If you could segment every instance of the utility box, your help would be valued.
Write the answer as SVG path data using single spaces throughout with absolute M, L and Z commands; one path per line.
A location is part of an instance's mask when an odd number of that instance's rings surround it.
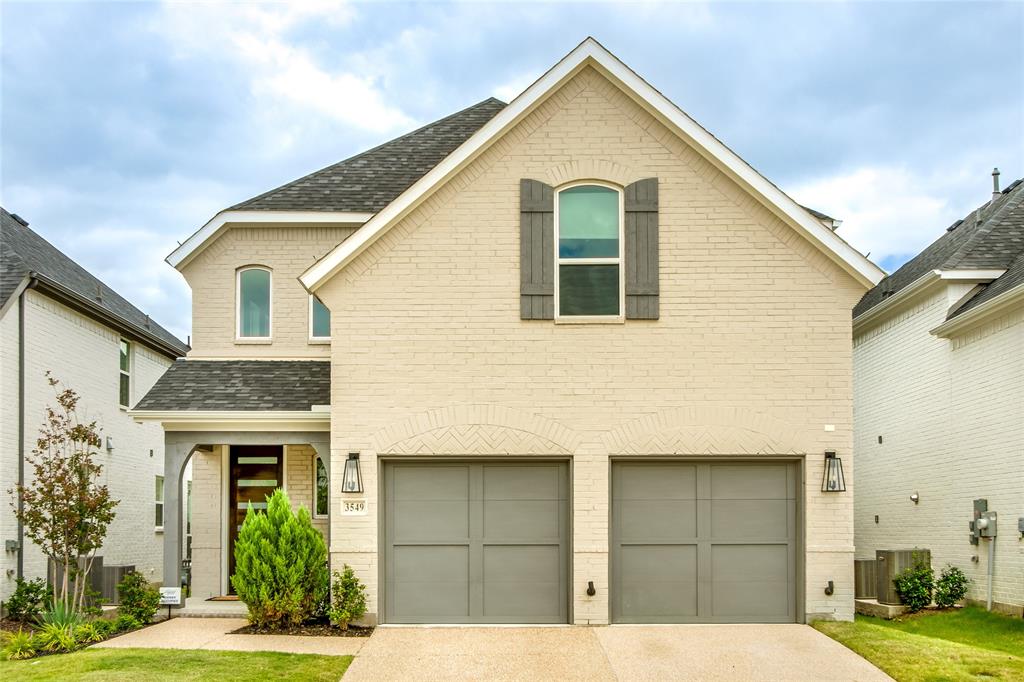
M 855 599 L 874 599 L 877 595 L 877 568 L 878 564 L 877 559 L 870 559 L 866 560 L 855 560 Z
M 879 603 L 893 605 L 897 605 L 902 603 L 897 593 L 893 579 L 907 569 L 913 566 L 916 560 L 921 560 L 930 565 L 931 561 L 930 550 L 917 548 L 904 550 L 876 550 L 876 597 Z

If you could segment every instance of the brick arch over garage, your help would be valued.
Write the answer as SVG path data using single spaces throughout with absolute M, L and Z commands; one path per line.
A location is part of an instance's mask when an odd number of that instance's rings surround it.
M 383 455 L 571 455 L 576 452 L 582 439 L 579 434 L 555 421 L 518 409 L 493 405 L 458 405 L 428 411 L 389 426 L 377 432 L 374 437 L 376 453 Z
M 662 411 L 627 423 L 608 432 L 602 440 L 606 451 L 612 455 L 686 454 L 699 455 L 789 455 L 804 454 L 809 450 L 806 435 L 790 423 L 753 410 L 743 408 L 689 407 Z

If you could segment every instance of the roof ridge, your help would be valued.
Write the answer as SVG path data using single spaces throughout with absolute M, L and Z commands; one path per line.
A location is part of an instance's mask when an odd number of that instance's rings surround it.
M 980 224 L 958 249 L 944 262 L 943 267 L 950 269 L 956 269 L 961 261 L 971 253 L 975 246 L 992 232 L 1000 224 L 1000 220 L 1008 213 L 1016 209 L 1024 199 L 1024 185 L 1020 185 L 1004 198 L 991 214 L 982 218 Z M 981 213 L 994 202 L 978 207 L 974 212 Z
M 401 141 L 470 111 L 492 102 L 498 103 L 504 107 L 506 103 L 492 96 L 452 113 L 421 126 L 415 129 L 351 156 L 327 165 L 281 185 L 231 206 L 224 210 L 235 210 L 306 180 L 315 175 L 361 158 L 390 145 Z

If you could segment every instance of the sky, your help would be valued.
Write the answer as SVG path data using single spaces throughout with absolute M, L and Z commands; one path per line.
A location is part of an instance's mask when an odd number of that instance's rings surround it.
M 190 291 L 181 276 L 162 259 L 217 211 L 491 96 L 508 101 L 590 34 L 793 198 L 844 221 L 839 234 L 887 270 L 893 270 L 990 196 L 992 167 L 1000 167 L 1003 186 L 1024 174 L 1024 3 L 568 3 L 355 3 L 0 2 L 0 204 L 183 339 L 190 329 Z

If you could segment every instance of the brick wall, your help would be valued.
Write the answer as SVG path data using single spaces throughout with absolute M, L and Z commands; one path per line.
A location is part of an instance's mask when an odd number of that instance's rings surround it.
M 609 457 L 618 454 L 806 454 L 806 613 L 813 617 L 852 618 L 853 494 L 820 494 L 824 449 L 836 449 L 843 458 L 849 487 L 853 486 L 850 310 L 864 289 L 592 69 L 583 71 L 328 283 L 318 292 L 333 313 L 332 490 L 339 490 L 345 453 L 361 450 L 368 514 L 361 517 L 335 515 L 332 521 L 332 562 L 352 564 L 368 587 L 371 612 L 377 609 L 377 453 L 490 454 L 569 454 L 573 460 L 573 612 L 576 623 L 608 622 L 607 594 Z M 519 179 L 532 177 L 551 183 L 597 176 L 624 183 L 655 175 L 660 180 L 661 320 L 612 325 L 565 325 L 519 319 Z M 827 598 L 822 588 L 834 579 L 837 593 Z M 588 580 L 596 582 L 597 596 L 584 595 Z

